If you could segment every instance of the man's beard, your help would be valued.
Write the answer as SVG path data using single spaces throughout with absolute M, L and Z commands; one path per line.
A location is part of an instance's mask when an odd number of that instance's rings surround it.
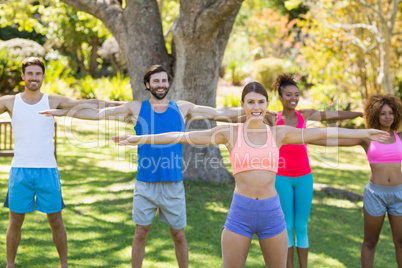
M 164 99 L 169 91 L 169 88 L 167 87 L 162 87 L 154 88 L 152 87 L 149 89 L 152 95 L 156 98 L 160 100 Z M 156 91 L 158 89 L 160 89 L 161 88 L 165 89 L 165 91 L 163 95 L 158 94 Z
M 32 91 L 35 91 L 40 89 L 42 84 L 40 81 L 35 80 L 31 80 L 30 82 L 29 80 L 26 84 L 26 88 Z M 32 82 L 36 82 L 36 86 L 31 86 L 31 84 Z

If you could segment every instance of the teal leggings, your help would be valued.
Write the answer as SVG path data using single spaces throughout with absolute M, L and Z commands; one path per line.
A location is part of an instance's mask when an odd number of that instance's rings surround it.
M 298 177 L 289 177 L 277 175 L 276 178 L 275 186 L 280 198 L 280 202 L 284 213 L 288 236 L 288 247 L 293 247 L 293 229 L 294 229 L 296 241 L 296 247 L 304 248 L 308 248 L 309 244 L 307 232 L 307 227 L 311 209 L 313 194 L 313 178 L 311 173 L 306 175 Z

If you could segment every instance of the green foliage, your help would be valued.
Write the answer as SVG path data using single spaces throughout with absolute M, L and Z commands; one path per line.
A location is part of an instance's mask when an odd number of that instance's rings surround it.
M 99 87 L 99 80 L 95 79 L 89 75 L 85 76 L 85 77 L 80 79 L 79 87 L 78 91 L 79 89 L 81 96 L 81 98 L 86 99 L 94 99 L 96 98 L 96 94 L 95 92 Z
M 130 101 L 133 99 L 130 81 L 130 77 L 121 77 L 120 73 L 116 73 L 118 74 L 110 79 L 108 78 L 104 78 L 100 79 L 99 85 L 100 89 L 98 90 L 102 93 L 99 93 L 101 99 L 107 99 L 117 101 Z
M 253 75 L 256 79 L 259 82 L 268 90 L 270 90 L 273 82 L 276 76 L 281 73 L 286 72 L 285 67 L 283 60 L 275 58 L 263 58 L 265 59 L 261 59 L 254 62 L 253 71 Z
M 0 94 L 2 95 L 19 93 L 18 92 L 24 90 L 24 83 L 21 77 L 22 68 L 21 65 L 21 59 L 15 56 L 11 56 L 7 48 L 2 48 L 4 49 L 0 49 Z
M 219 106 L 229 107 L 240 107 L 241 105 L 241 96 L 240 94 L 236 94 L 232 92 L 228 95 L 226 95 L 220 96 Z
M 131 86 L 129 77 L 122 77 L 120 73 L 117 73 L 117 75 L 113 77 L 104 77 L 99 79 L 95 79 L 90 76 L 89 75 L 83 78 L 77 83 L 76 88 L 79 93 L 81 98 L 86 99 L 93 99 L 93 98 L 105 100 L 125 101 L 129 101 L 133 100 Z
M 76 97 L 74 89 L 72 86 L 76 80 L 71 74 L 71 70 L 67 68 L 66 59 L 64 58 L 59 60 L 49 62 L 46 67 L 45 79 L 42 87 L 42 91 L 51 94 L 57 94 L 70 97 Z
M 62 54 L 68 56 L 70 67 L 74 73 L 82 73 L 92 71 L 89 67 L 92 53 L 97 53 L 97 49 L 93 49 L 92 44 L 96 43 L 98 47 L 106 38 L 112 36 L 102 22 L 89 14 L 81 11 L 76 10 L 60 1 L 34 0 L 28 0 L 26 1 L 10 1 L 6 4 L 0 4 L 0 26 L 18 26 L 20 31 L 32 32 L 34 29 L 39 34 L 46 36 L 48 48 L 51 47 L 57 50 Z

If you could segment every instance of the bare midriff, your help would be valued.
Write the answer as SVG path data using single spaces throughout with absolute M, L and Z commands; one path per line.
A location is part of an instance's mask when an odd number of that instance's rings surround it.
M 259 170 L 251 170 L 238 173 L 235 175 L 235 179 L 236 183 L 235 192 L 238 194 L 249 198 L 261 200 L 271 198 L 277 195 L 275 188 L 275 183 L 276 173 L 271 171 Z
M 372 183 L 379 185 L 386 186 L 394 186 L 402 184 L 402 180 L 401 163 L 375 163 L 370 165 L 371 167 L 371 173 L 369 179 Z

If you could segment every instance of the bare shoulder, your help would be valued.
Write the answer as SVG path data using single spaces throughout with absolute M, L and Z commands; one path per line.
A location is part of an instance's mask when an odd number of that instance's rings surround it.
M 15 95 L 5 95 L 0 97 L 0 102 L 2 103 L 13 102 L 15 99 Z
M 184 100 L 179 100 L 174 102 L 178 103 L 176 104 L 179 106 L 194 105 L 194 104 L 188 101 Z
M 67 97 L 55 94 L 51 94 L 53 95 L 48 95 L 49 99 L 50 107 L 51 105 L 52 109 L 54 109 L 58 107 L 60 103 L 64 101 L 70 99 L 68 98 Z
M 133 100 L 133 101 L 128 102 L 120 106 L 120 107 L 125 108 L 129 110 L 130 110 L 133 115 L 138 115 L 141 109 L 142 104 L 143 103 L 137 100 Z M 119 107 L 118 105 L 117 107 Z
M 300 109 L 302 110 L 298 110 L 303 117 L 306 118 L 310 117 L 310 116 L 316 112 L 318 111 L 314 109 Z
M 187 110 L 194 106 L 195 106 L 195 104 L 191 102 L 183 100 L 180 100 L 176 101 L 176 102 L 180 110 Z
M 7 107 L 9 110 L 13 107 L 15 98 L 15 95 L 5 95 L 1 97 L 0 98 L 0 105 Z

